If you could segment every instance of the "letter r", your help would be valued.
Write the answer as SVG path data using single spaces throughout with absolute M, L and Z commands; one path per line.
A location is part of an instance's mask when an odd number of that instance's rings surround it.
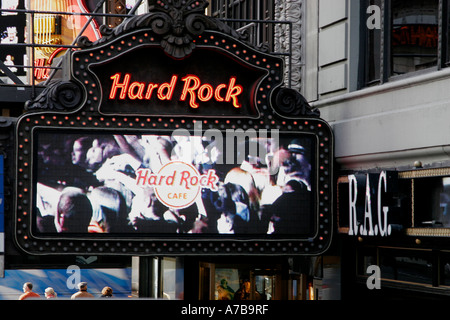
M 356 176 L 352 175 L 348 175 L 349 181 L 349 230 L 348 234 L 351 235 L 355 235 L 355 237 L 358 233 L 358 227 L 356 203 L 358 196 L 357 180 Z
M 185 82 L 185 83 L 180 99 L 181 101 L 185 101 L 188 94 L 190 94 L 190 106 L 195 109 L 199 107 L 198 103 L 196 101 L 196 95 L 194 91 L 198 89 L 200 85 L 200 80 L 197 76 L 189 75 L 181 79 Z M 191 85 L 191 82 L 193 82 L 193 85 Z

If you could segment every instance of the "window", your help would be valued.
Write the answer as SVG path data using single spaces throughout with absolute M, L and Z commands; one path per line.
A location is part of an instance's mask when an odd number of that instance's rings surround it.
M 377 257 L 378 252 L 376 247 L 360 247 L 362 248 L 358 248 L 357 257 L 357 274 L 360 276 L 367 276 L 367 271 L 369 267 L 374 265 L 378 265 L 378 259 L 377 261 L 378 255 Z
M 393 0 L 391 8 L 392 12 L 391 51 L 392 66 L 391 75 L 399 75 L 424 69 L 435 66 L 437 66 L 439 37 L 438 26 L 439 0 L 415 0 L 411 1 Z
M 379 267 L 382 288 L 396 288 L 410 290 L 417 290 L 422 294 L 428 291 L 428 293 L 448 294 L 450 285 L 450 252 L 446 251 L 417 249 L 410 249 L 387 247 L 360 247 L 358 250 L 358 258 L 357 263 L 359 280 L 366 285 L 367 277 L 374 274 L 368 271 L 368 267 L 375 265 Z M 402 292 L 406 294 L 407 290 Z
M 415 179 L 414 198 L 414 219 L 415 227 L 436 228 L 450 228 L 450 177 L 436 177 L 434 178 Z
M 381 28 L 374 28 L 372 29 L 368 29 L 366 37 L 366 76 L 366 84 L 369 85 L 373 83 L 378 83 L 381 78 L 381 69 L 382 53 L 380 48 L 381 46 Z M 382 0 L 368 0 L 368 6 L 375 6 L 380 9 L 382 5 Z
M 182 258 L 164 257 L 162 260 L 162 290 L 163 290 L 162 294 L 164 299 L 175 300 L 183 299 L 184 293 L 184 259 Z
M 365 8 L 372 6 L 380 9 L 381 17 L 381 24 L 367 29 L 364 44 L 365 48 L 364 52 L 366 65 L 364 80 L 365 86 L 382 83 L 396 77 L 431 68 L 439 68 L 445 66 L 448 59 L 446 54 L 448 50 L 441 44 L 448 43 L 445 30 L 448 24 L 446 20 L 448 7 L 447 1 L 433 0 L 367 0 Z M 363 15 L 366 20 L 368 15 Z
M 440 275 L 441 273 L 440 285 L 445 286 L 450 286 L 450 256 L 448 252 L 444 252 L 440 260 Z
M 429 285 L 433 285 L 433 261 L 431 252 L 427 251 L 409 251 L 390 249 L 380 249 L 380 260 L 381 278 L 388 280 L 402 281 Z
M 277 293 L 277 288 L 279 284 L 279 270 L 273 269 L 256 269 L 256 268 L 240 266 L 240 268 L 225 267 L 224 268 L 220 267 L 215 269 L 215 300 L 279 300 L 280 296 Z

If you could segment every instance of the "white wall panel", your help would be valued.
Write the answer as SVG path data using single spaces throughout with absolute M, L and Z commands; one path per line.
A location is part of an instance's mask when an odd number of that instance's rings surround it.
M 347 0 L 319 0 L 319 13 L 320 11 L 319 20 L 319 27 L 323 28 L 324 27 L 331 24 L 343 19 L 347 18 Z
M 347 65 L 343 63 L 342 64 L 334 65 L 330 67 L 319 70 L 319 94 L 323 94 L 345 89 L 347 85 L 347 80 L 346 71 Z
M 343 60 L 347 58 L 347 23 L 341 23 L 323 30 L 319 34 L 319 66 L 323 66 Z

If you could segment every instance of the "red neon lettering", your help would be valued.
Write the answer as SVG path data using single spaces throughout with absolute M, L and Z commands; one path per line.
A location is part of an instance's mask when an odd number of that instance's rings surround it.
M 143 94 L 145 86 L 145 84 L 144 83 L 134 82 L 129 86 L 128 93 L 128 95 L 130 99 L 134 100 L 135 99 L 143 99 Z M 134 94 L 134 89 L 137 88 L 137 92 L 135 93 Z
M 123 83 L 119 83 L 120 75 L 120 73 L 118 73 L 110 77 L 113 79 L 113 84 L 111 89 L 109 98 L 111 99 L 115 99 L 116 95 L 118 89 L 121 89 L 121 92 L 119 96 L 120 99 L 125 99 L 127 93 L 127 89 L 130 79 L 130 75 L 128 74 L 125 75 Z
M 242 106 L 241 105 L 238 101 L 237 96 L 241 94 L 243 91 L 243 87 L 239 85 L 235 86 L 236 82 L 236 78 L 235 77 L 231 77 L 230 80 L 228 90 L 225 99 L 225 101 L 230 102 L 230 100 L 233 100 L 233 104 L 235 108 L 239 108 Z
M 160 100 L 170 100 L 172 99 L 174 90 L 178 77 L 174 75 L 171 80 L 170 84 L 168 83 L 163 83 L 158 90 L 158 94 L 157 95 Z M 164 90 L 168 91 L 164 94 Z
M 208 101 L 212 98 L 213 94 L 213 90 L 214 91 L 212 86 L 208 84 L 205 84 L 201 86 L 198 91 L 198 96 L 200 100 L 200 101 L 204 102 Z M 205 92 L 206 90 L 206 94 L 205 96 Z
M 62 51 L 66 50 L 66 48 L 60 48 L 56 50 L 55 50 L 48 59 L 46 62 L 45 59 L 41 58 L 35 60 L 35 70 L 34 75 L 36 80 L 41 80 L 48 79 L 49 77 L 50 72 L 50 68 L 40 68 L 38 67 L 51 66 L 52 62 L 56 55 Z
M 224 100 L 224 98 L 220 95 L 220 91 L 225 88 L 226 88 L 226 84 L 221 84 L 219 85 L 218 85 L 215 91 L 215 99 L 219 102 L 223 102 Z
M 196 95 L 194 92 L 200 85 L 200 80 L 197 76 L 189 75 L 181 79 L 185 82 L 185 83 L 180 100 L 185 102 L 187 94 L 190 94 L 190 106 L 193 108 L 198 108 L 199 106 L 196 102 Z M 191 82 L 193 82 L 193 86 L 191 86 Z
M 236 84 L 236 77 L 231 77 L 228 84 L 222 83 L 215 88 L 210 84 L 206 83 L 202 84 L 199 77 L 194 75 L 188 75 L 181 79 L 184 83 L 180 98 L 180 101 L 186 101 L 188 98 L 190 107 L 195 109 L 199 107 L 197 99 L 202 102 L 207 102 L 214 98 L 217 102 L 231 102 L 236 109 L 241 107 L 238 98 L 243 92 L 243 87 Z M 117 73 L 110 77 L 113 81 L 109 96 L 110 99 L 119 99 L 123 100 L 127 98 L 133 100 L 137 99 L 142 100 L 150 100 L 155 92 L 159 100 L 172 100 L 178 80 L 178 75 L 173 75 L 170 81 L 161 84 L 138 82 L 130 82 L 131 75 L 127 73 L 122 76 L 121 73 Z
M 36 59 L 35 61 L 35 65 L 36 67 L 34 73 L 34 75 L 37 80 L 41 80 L 44 79 L 44 72 L 43 68 L 39 68 L 37 67 L 44 66 L 45 59 Z
M 147 91 L 145 97 L 145 99 L 149 100 L 151 97 L 153 90 L 159 86 L 157 84 L 149 83 Z
M 439 38 L 438 30 L 437 26 L 417 25 L 408 25 L 394 30 L 392 37 L 394 46 L 411 45 L 422 47 L 434 48 L 437 47 Z
M 236 78 L 231 76 L 228 86 L 227 92 L 224 99 L 221 95 L 221 90 L 226 88 L 227 86 L 226 84 L 219 84 L 215 90 L 210 84 L 204 84 L 200 86 L 201 83 L 199 78 L 193 75 L 189 75 L 181 79 L 185 82 L 185 83 L 180 100 L 184 102 L 189 94 L 189 103 L 192 108 L 198 108 L 199 106 L 196 100 L 197 96 L 200 101 L 204 102 L 209 101 L 213 96 L 213 92 L 215 99 L 219 102 L 225 101 L 227 102 L 231 102 L 236 109 L 242 107 L 238 100 L 238 96 L 243 92 L 243 87 L 240 85 L 236 85 Z M 197 88 L 198 90 L 197 95 L 196 92 Z

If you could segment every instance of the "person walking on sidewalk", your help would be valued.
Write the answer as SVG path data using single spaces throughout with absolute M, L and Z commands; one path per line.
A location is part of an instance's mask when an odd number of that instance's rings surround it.
M 30 282 L 26 282 L 25 284 L 24 282 L 23 289 L 24 293 L 19 297 L 19 300 L 23 300 L 35 298 L 40 298 L 40 295 L 37 293 L 32 291 L 33 287 L 33 284 Z
M 80 282 L 78 285 L 79 291 L 71 296 L 71 299 L 83 299 L 94 298 L 94 297 L 91 293 L 87 292 L 87 283 L 85 282 Z

